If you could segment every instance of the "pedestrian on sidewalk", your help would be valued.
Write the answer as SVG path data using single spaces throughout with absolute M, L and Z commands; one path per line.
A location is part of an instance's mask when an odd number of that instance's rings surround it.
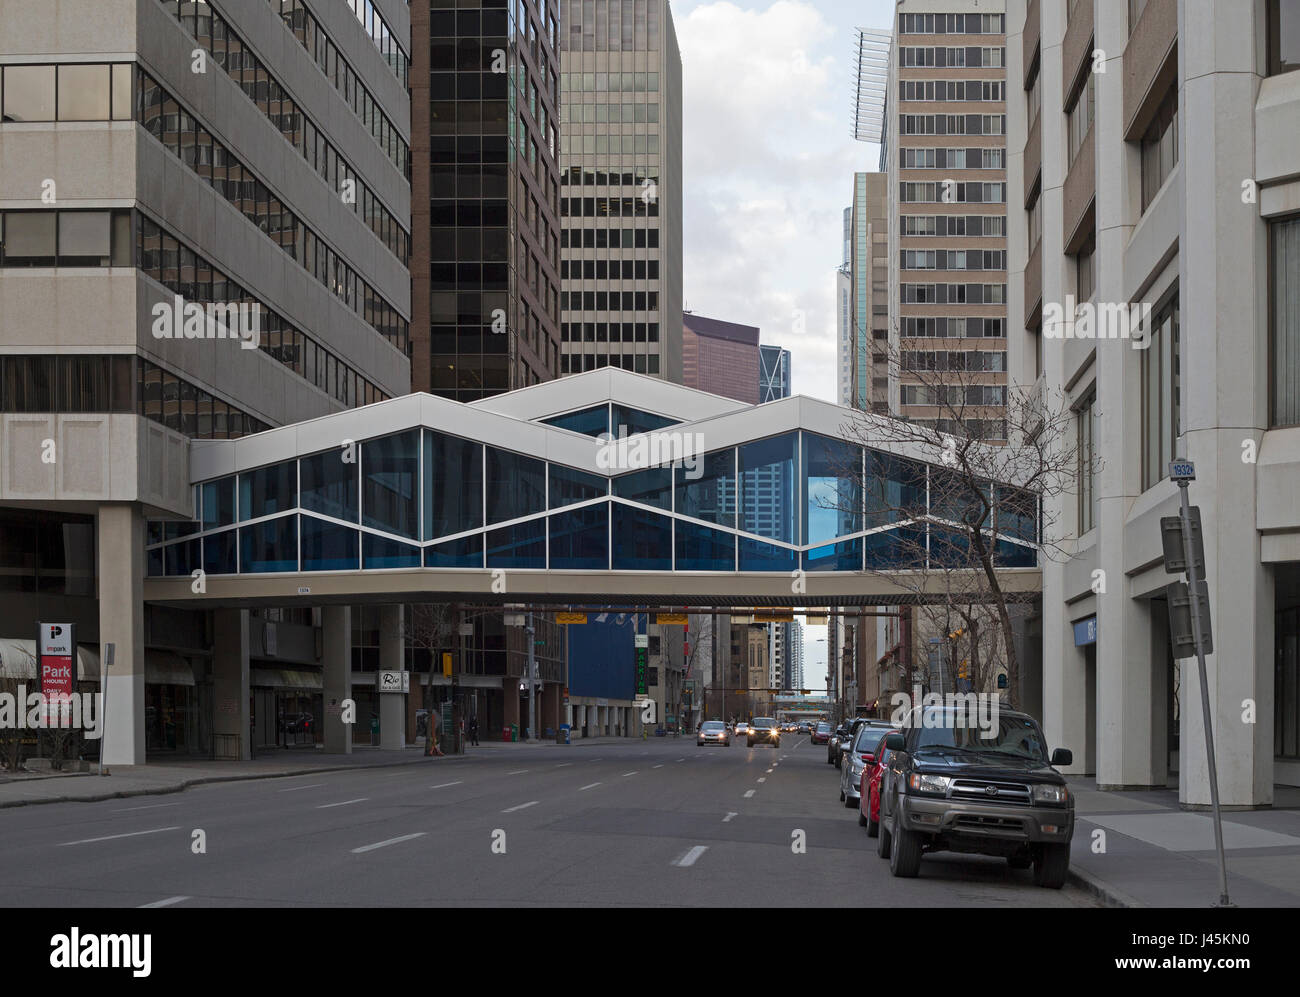
M 478 735 L 478 725 L 476 716 L 471 716 L 468 728 L 470 744 L 474 746 L 479 746 Z

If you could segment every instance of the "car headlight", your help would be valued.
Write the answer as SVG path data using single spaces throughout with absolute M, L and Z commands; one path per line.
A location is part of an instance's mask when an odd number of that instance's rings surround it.
M 1063 785 L 1042 784 L 1033 786 L 1033 799 L 1035 803 L 1064 804 L 1069 800 L 1068 788 Z
M 939 795 L 946 795 L 952 778 L 946 776 L 917 773 L 913 773 L 909 776 L 908 785 L 911 792 Z

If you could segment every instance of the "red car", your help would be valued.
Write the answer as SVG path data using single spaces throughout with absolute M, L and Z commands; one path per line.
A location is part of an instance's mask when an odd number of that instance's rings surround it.
M 892 753 L 884 747 L 884 738 L 891 733 L 901 733 L 901 731 L 885 731 L 875 746 L 861 777 L 859 804 L 859 825 L 867 827 L 869 837 L 875 837 L 879 835 L 880 793 L 881 779 Z
M 830 738 L 831 728 L 828 723 L 822 722 L 817 724 L 811 735 L 811 744 L 827 744 Z

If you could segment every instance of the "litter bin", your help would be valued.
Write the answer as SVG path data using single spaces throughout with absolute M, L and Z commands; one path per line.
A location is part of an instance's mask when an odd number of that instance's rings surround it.
M 502 730 L 502 738 L 503 742 L 510 742 L 512 739 L 512 726 L 505 726 Z
M 513 742 L 518 742 L 519 738 L 519 728 L 517 724 L 511 724 L 511 736 L 510 740 Z
M 557 733 L 557 743 L 567 745 L 571 743 L 570 737 L 571 727 L 566 724 L 561 724 Z

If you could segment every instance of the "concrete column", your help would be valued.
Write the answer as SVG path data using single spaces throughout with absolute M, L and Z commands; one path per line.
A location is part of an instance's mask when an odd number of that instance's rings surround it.
M 249 664 L 250 642 L 250 615 L 248 610 L 220 609 L 213 612 L 213 692 L 215 713 L 213 723 L 216 757 L 231 760 L 252 760 L 250 720 L 250 677 Z
M 379 668 L 386 671 L 404 671 L 403 605 L 381 606 L 379 622 Z M 379 695 L 380 719 L 380 747 L 386 750 L 400 750 L 405 744 L 406 693 L 385 693 Z
M 331 754 L 352 754 L 354 724 L 344 724 L 340 710 L 345 700 L 351 700 L 351 610 L 349 606 L 331 606 L 321 607 L 323 695 L 325 705 L 324 732 L 325 752 Z
M 114 666 L 107 670 L 107 713 L 102 751 L 105 765 L 136 765 L 145 763 L 144 664 L 143 579 L 145 572 L 144 549 L 145 541 L 144 520 L 138 508 L 130 504 L 108 504 L 99 506 L 96 535 L 97 548 L 99 624 L 101 664 L 105 659 L 103 644 L 115 644 Z

